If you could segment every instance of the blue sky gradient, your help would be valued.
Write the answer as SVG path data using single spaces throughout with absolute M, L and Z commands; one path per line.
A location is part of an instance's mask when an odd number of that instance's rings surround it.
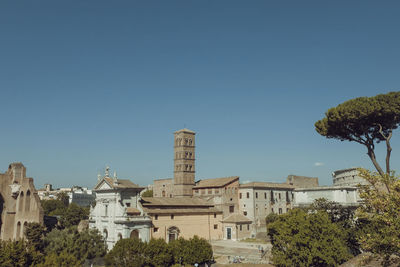
M 56 187 L 78 185 L 93 187 L 99 173 L 108 165 L 122 177 L 143 185 L 151 184 L 152 180 L 173 176 L 173 132 L 186 126 L 196 132 L 196 179 L 238 175 L 242 180 L 283 182 L 289 174 L 318 176 L 321 184 L 331 184 L 331 171 L 357 166 L 373 169 L 365 148 L 358 144 L 325 139 L 315 132 L 314 123 L 321 118 L 327 109 L 351 98 L 395 91 L 400 89 L 400 21 L 398 1 L 120 1 L 0 1 L 0 120 L 2 125 L 0 139 L 0 171 L 4 172 L 12 161 L 22 161 L 27 168 L 28 176 L 34 177 L 37 189 L 50 182 Z M 392 168 L 399 170 L 399 131 L 395 131 L 392 140 Z M 377 150 L 380 163 L 384 165 L 385 145 L 380 143 Z

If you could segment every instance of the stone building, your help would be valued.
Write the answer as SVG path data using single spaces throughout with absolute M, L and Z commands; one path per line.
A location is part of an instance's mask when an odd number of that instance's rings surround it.
M 4 173 L 0 173 L 0 211 L 1 215 L 0 226 L 0 238 L 3 240 L 17 240 L 24 237 L 24 231 L 28 222 L 35 222 L 43 224 L 43 210 L 40 204 L 40 200 L 33 183 L 33 178 L 26 177 L 26 169 L 22 163 L 16 162 L 9 165 L 8 170 Z
M 89 228 L 97 228 L 103 235 L 107 243 L 108 249 L 112 249 L 116 242 L 123 238 L 139 238 L 143 241 L 149 241 L 151 232 L 152 223 L 150 217 L 145 214 L 140 203 L 140 193 L 144 188 L 137 185 L 128 180 L 118 179 L 115 173 L 113 179 L 109 175 L 109 169 L 107 166 L 105 176 L 99 180 L 93 191 L 96 193 L 96 197 L 95 206 L 90 209 Z
M 334 202 L 342 206 L 348 207 L 349 206 L 357 206 L 360 204 L 360 200 L 358 196 L 357 187 L 351 186 L 320 186 L 322 187 L 306 188 L 296 188 L 294 191 L 295 198 L 294 207 L 304 207 L 309 206 L 317 199 L 323 198 L 329 201 Z
M 151 237 L 164 239 L 168 242 L 176 239 L 180 237 L 186 238 L 190 238 L 196 235 L 207 240 L 217 240 L 223 238 L 222 227 L 222 212 L 214 208 L 214 205 L 198 197 L 155 198 L 142 198 L 141 202 L 145 213 L 151 216 L 153 225 Z
M 250 219 L 245 216 L 238 213 L 235 213 L 230 215 L 222 220 L 222 223 L 224 231 L 224 239 L 227 240 L 239 240 L 249 238 L 252 234 L 252 225 L 251 227 L 252 222 Z
M 174 186 L 174 190 L 173 197 L 188 197 L 192 196 L 192 189 L 195 183 L 195 132 L 192 131 L 185 128 L 174 133 Z
M 358 168 L 347 168 L 349 169 L 344 169 L 335 171 L 332 173 L 333 183 L 334 186 L 356 186 L 359 184 L 363 185 L 367 185 L 369 184 L 366 180 L 359 176 Z
M 298 175 L 288 175 L 287 180 L 286 178 L 286 183 L 292 185 L 296 188 L 304 188 L 317 187 L 319 186 L 318 177 L 296 176 Z
M 211 202 L 214 204 L 215 208 L 223 212 L 223 218 L 227 217 L 234 213 L 238 213 L 239 209 L 239 203 L 238 199 L 239 189 L 239 176 L 232 176 L 234 177 L 229 177 L 206 179 L 197 181 L 193 189 L 193 195 L 201 198 Z
M 255 236 L 259 232 L 266 232 L 266 226 L 265 217 L 271 213 L 281 214 L 285 213 L 292 208 L 294 197 L 293 191 L 295 186 L 289 184 L 283 183 L 255 182 L 249 182 L 251 183 L 241 184 L 239 190 L 239 209 L 241 213 L 252 221 L 253 230 L 251 235 Z
M 158 179 L 153 181 L 153 197 L 168 197 L 172 198 L 173 197 L 174 187 L 174 182 L 173 178 L 168 178 L 164 179 Z

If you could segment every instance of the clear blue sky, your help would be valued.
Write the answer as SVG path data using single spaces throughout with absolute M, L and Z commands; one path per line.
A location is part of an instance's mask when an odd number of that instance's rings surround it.
M 122 177 L 143 185 L 151 184 L 152 180 L 173 176 L 173 132 L 186 126 L 196 132 L 196 179 L 238 175 L 243 180 L 283 182 L 289 174 L 319 176 L 321 184 L 331 184 L 331 171 L 356 166 L 372 168 L 365 148 L 358 144 L 325 139 L 315 132 L 314 125 L 327 109 L 351 98 L 400 90 L 400 1 L 394 1 L 106 1 L 0 1 L 0 171 L 5 172 L 10 162 L 21 161 L 27 168 L 27 175 L 34 178 L 37 189 L 50 182 L 56 187 L 78 185 L 93 187 L 97 179 L 97 173 L 108 165 Z M 392 168 L 400 170 L 400 130 L 393 134 Z M 384 144 L 380 144 L 378 152 L 380 163 L 384 163 Z

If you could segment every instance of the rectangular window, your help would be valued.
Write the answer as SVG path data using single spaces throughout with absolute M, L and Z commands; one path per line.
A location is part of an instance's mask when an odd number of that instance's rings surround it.
M 242 193 L 240 193 L 239 196 L 240 199 L 242 199 Z
M 175 219 L 174 218 L 174 215 L 171 215 L 171 220 Z
M 208 194 L 212 194 L 212 189 L 208 189 Z
M 243 212 L 244 216 L 247 216 L 247 211 L 245 211 Z
M 219 189 L 214 189 L 216 195 L 217 194 L 219 193 Z
M 264 198 L 267 199 L 267 193 L 265 191 L 264 196 Z
M 255 193 L 256 198 L 258 198 L 258 192 Z
M 198 194 L 199 192 L 199 190 L 197 189 L 195 189 L 195 193 Z
M 279 194 L 278 197 L 279 195 L 279 200 L 281 200 L 281 193 L 279 193 Z
M 214 224 L 214 229 L 218 229 L 218 225 L 216 224 Z
M 158 215 L 156 215 L 154 216 L 155 220 L 158 220 Z
M 234 212 L 234 206 L 229 206 L 229 212 L 232 213 Z
M 242 231 L 242 225 L 240 225 L 240 231 Z
M 126 202 L 126 206 L 129 207 L 132 205 L 128 202 L 127 204 Z
M 250 226 L 249 228 L 249 224 L 247 224 L 247 230 L 249 230 Z
M 218 217 L 217 216 L 215 212 L 214 214 L 214 218 Z
M 158 232 L 158 229 L 160 229 L 155 227 L 154 229 L 154 233 Z
M 201 194 L 204 195 L 205 193 L 205 189 L 201 189 Z
M 105 205 L 105 212 L 104 216 L 107 216 L 108 214 L 108 205 Z
M 249 198 L 249 192 L 246 193 L 247 198 Z
M 279 214 L 282 214 L 282 208 L 279 208 Z

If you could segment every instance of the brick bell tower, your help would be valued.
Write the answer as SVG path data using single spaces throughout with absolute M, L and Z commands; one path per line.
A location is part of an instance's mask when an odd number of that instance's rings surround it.
M 192 189 L 195 183 L 195 132 L 192 131 L 185 128 L 174 133 L 174 197 L 191 197 L 193 193 L 192 194 Z

